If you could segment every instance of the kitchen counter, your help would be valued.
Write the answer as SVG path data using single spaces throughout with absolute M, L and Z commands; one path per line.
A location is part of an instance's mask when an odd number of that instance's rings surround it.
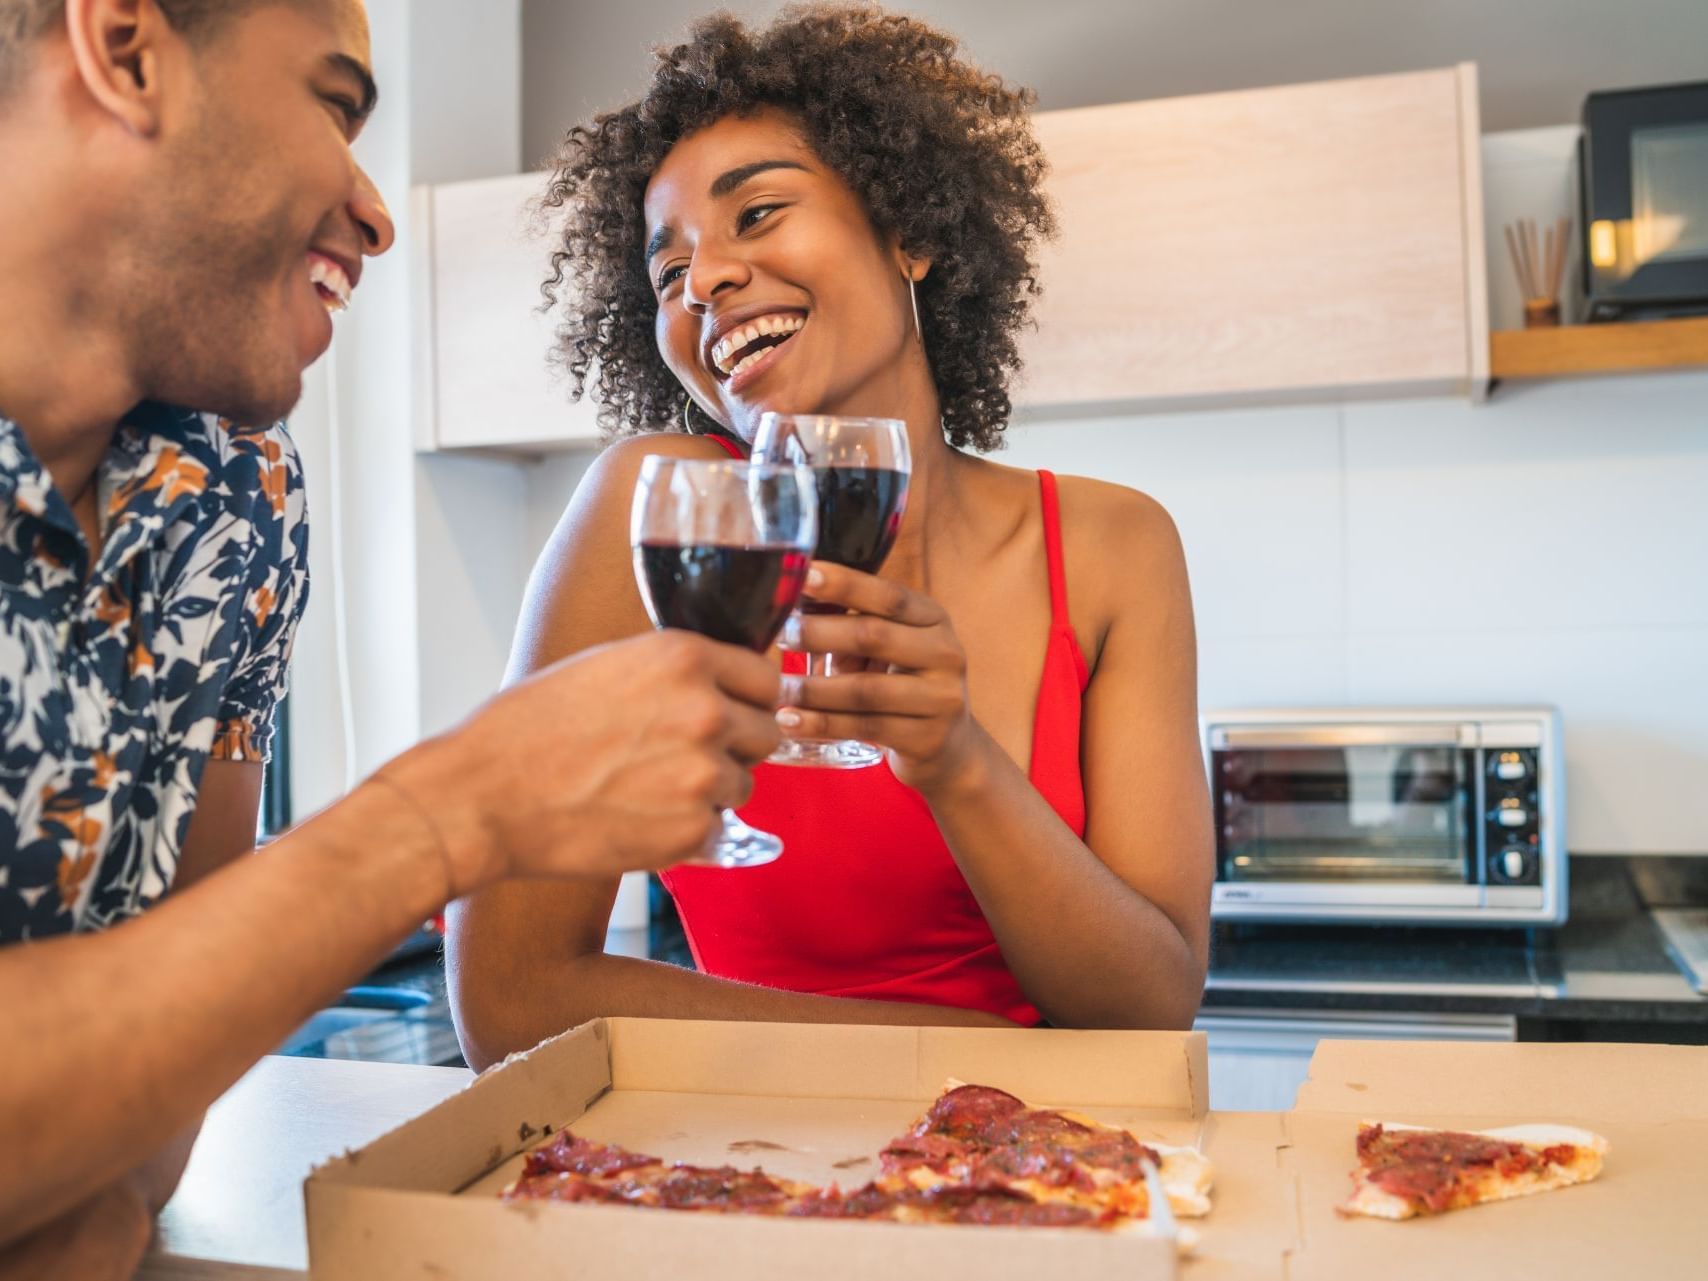
M 1642 862 L 1617 858 L 1577 858 L 1573 862 L 1569 921 L 1559 930 L 1514 931 L 1266 926 L 1218 927 L 1204 1004 L 1207 1012 L 1230 1008 L 1508 1015 L 1518 1018 L 1523 1039 L 1603 1039 L 1708 1042 L 1708 999 L 1696 992 L 1668 955 L 1639 889 Z
M 467 1069 L 268 1056 L 210 1108 L 179 1189 L 162 1214 L 156 1240 L 138 1275 L 151 1281 L 210 1281 L 301 1278 L 307 1267 L 302 1182 L 313 1167 L 329 1157 L 363 1145 L 457 1092 L 473 1078 Z
M 1708 999 L 1696 993 L 1667 953 L 1640 888 L 1654 898 L 1655 869 L 1692 871 L 1691 894 L 1701 894 L 1708 860 L 1574 859 L 1569 922 L 1558 931 L 1268 926 L 1217 927 L 1204 1013 L 1309 1011 L 1339 1014 L 1504 1016 L 1517 1020 L 1520 1040 L 1574 1039 L 1708 1043 Z M 330 1058 L 460 1064 L 439 957 L 429 954 L 386 967 L 367 982 L 422 991 L 430 1002 L 378 1027 L 336 1034 L 303 1052 Z M 691 965 L 667 912 L 654 924 L 652 955 Z M 647 955 L 645 931 L 611 932 L 607 949 L 629 955 Z

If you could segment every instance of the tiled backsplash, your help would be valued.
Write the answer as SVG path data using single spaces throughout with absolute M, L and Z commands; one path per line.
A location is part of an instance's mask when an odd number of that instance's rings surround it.
M 1567 735 L 1570 846 L 1580 852 L 1708 852 L 1708 374 L 1693 373 L 1502 387 L 1487 405 L 1428 400 L 1058 422 L 1015 428 L 1000 461 L 1108 479 L 1150 492 L 1173 513 L 1188 553 L 1199 629 L 1201 705 L 1320 703 L 1551 702 L 1561 706 Z

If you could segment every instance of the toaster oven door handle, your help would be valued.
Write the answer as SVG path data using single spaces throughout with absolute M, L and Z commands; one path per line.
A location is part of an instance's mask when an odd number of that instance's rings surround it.
M 1448 746 L 1471 745 L 1475 743 L 1475 729 L 1458 725 L 1404 724 L 1338 724 L 1322 725 L 1212 727 L 1210 735 L 1212 747 L 1234 748 L 1263 748 L 1373 746 Z

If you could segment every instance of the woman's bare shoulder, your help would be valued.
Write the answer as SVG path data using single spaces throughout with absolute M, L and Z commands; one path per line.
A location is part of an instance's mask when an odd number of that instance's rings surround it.
M 629 506 L 641 468 L 649 457 L 659 456 L 683 458 L 728 459 L 728 452 L 708 437 L 661 431 L 623 437 L 608 444 L 597 453 L 579 480 L 547 550 L 561 549 L 564 544 L 583 538 L 599 526 L 616 520 L 626 531 Z
M 1132 611 L 1158 608 L 1186 584 L 1185 554 L 1175 522 L 1162 504 L 1149 494 L 1123 485 L 1084 477 L 1058 477 L 1064 556 L 1074 611 L 1093 635 L 1103 636 L 1116 619 Z
M 1064 539 L 1090 540 L 1117 545 L 1111 550 L 1129 552 L 1162 543 L 1163 549 L 1179 540 L 1173 520 L 1160 502 L 1145 492 L 1112 482 L 1077 476 L 1058 476 L 1058 487 Z

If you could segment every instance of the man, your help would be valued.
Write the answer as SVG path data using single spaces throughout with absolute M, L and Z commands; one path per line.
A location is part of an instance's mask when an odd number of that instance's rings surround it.
M 589 653 L 503 694 L 458 730 L 402 755 L 340 803 L 250 858 L 263 764 L 307 576 L 299 467 L 283 429 L 267 428 L 297 401 L 301 371 L 323 352 L 366 258 L 387 251 L 394 229 L 349 146 L 375 101 L 361 0 L 0 0 L 0 762 L 0 1275 L 126 1276 L 134 1267 L 203 1112 L 250 1064 L 444 902 L 509 876 L 607 876 L 693 857 L 716 829 L 716 808 L 745 798 L 748 766 L 775 746 L 776 675 L 761 657 L 671 633 Z

